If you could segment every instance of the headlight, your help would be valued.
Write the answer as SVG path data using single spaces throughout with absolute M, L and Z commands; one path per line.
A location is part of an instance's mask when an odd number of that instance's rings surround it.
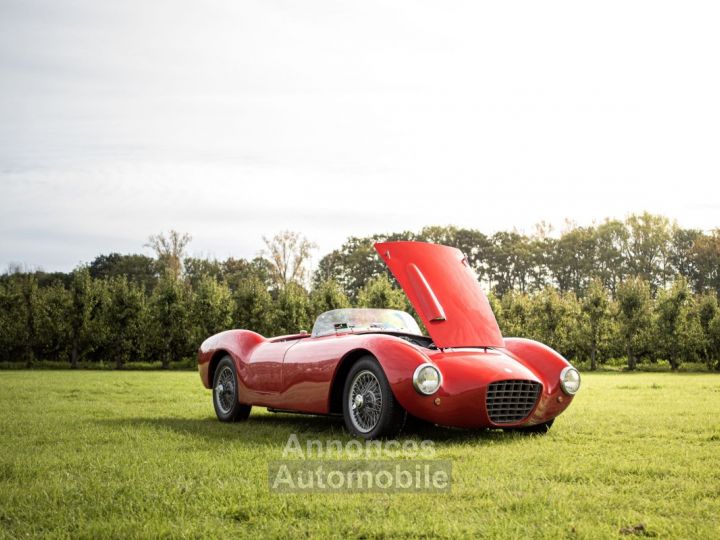
M 432 364 L 427 363 L 419 366 L 415 371 L 413 377 L 413 384 L 416 390 L 421 393 L 427 395 L 435 393 L 439 388 L 442 382 L 442 377 L 440 371 Z
M 563 369 L 560 375 L 560 382 L 562 390 L 569 395 L 574 395 L 580 389 L 581 378 L 579 373 L 573 366 L 568 366 Z

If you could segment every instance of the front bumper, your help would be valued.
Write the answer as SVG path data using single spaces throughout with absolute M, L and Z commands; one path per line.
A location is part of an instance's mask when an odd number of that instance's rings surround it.
M 428 396 L 422 395 L 413 388 L 411 377 L 396 382 L 392 387 L 395 396 L 408 413 L 423 420 L 440 425 L 464 428 L 524 427 L 546 422 L 556 417 L 566 409 L 573 399 L 562 391 L 557 381 L 545 381 L 525 366 L 497 350 L 478 353 L 440 353 L 431 359 L 442 373 L 443 383 L 437 392 Z M 542 387 L 534 404 L 526 416 L 516 421 L 492 421 L 491 416 L 497 419 L 498 415 L 489 415 L 487 406 L 488 390 L 491 384 L 504 381 L 525 381 L 539 383 Z

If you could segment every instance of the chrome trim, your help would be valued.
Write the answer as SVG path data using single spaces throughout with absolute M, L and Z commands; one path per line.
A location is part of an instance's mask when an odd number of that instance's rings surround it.
M 581 376 L 578 370 L 572 366 L 567 366 L 561 371 L 560 378 L 560 384 L 561 388 L 565 394 L 571 396 L 575 395 L 580 388 L 581 384 Z M 567 390 L 565 386 L 565 376 L 570 370 L 574 370 L 578 376 L 578 389 L 573 394 Z
M 437 392 L 442 385 L 443 381 L 443 377 L 441 371 L 432 363 L 427 362 L 418 366 L 415 370 L 413 374 L 413 385 L 416 391 L 424 395 L 431 395 Z M 437 372 L 439 381 L 437 388 L 433 391 L 428 393 L 421 390 L 419 386 L 418 377 L 420 371 L 426 367 L 431 367 Z

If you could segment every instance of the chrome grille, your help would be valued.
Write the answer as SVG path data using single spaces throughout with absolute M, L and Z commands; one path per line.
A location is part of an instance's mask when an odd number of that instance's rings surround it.
M 524 380 L 508 380 L 491 383 L 488 388 L 486 398 L 486 405 L 489 417 L 492 422 L 498 424 L 519 422 L 529 415 L 538 399 L 542 387 L 540 383 Z

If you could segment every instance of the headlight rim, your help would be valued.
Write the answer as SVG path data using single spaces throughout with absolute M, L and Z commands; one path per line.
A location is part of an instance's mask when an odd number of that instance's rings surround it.
M 442 373 L 437 366 L 429 362 L 424 363 L 419 365 L 415 370 L 412 378 L 413 386 L 417 392 L 422 395 L 429 396 L 435 394 L 439 390 L 442 385 L 443 381 Z M 418 379 L 420 372 L 427 367 L 435 370 L 438 376 L 438 382 L 437 386 L 434 390 L 430 392 L 426 392 L 421 389 Z
M 567 366 L 561 371 L 560 378 L 560 385 L 562 390 L 565 394 L 569 396 L 573 396 L 577 394 L 581 386 L 581 376 L 579 371 L 573 366 Z M 569 391 L 566 386 L 565 376 L 569 371 L 573 371 L 577 374 L 578 382 L 577 388 L 574 393 Z

